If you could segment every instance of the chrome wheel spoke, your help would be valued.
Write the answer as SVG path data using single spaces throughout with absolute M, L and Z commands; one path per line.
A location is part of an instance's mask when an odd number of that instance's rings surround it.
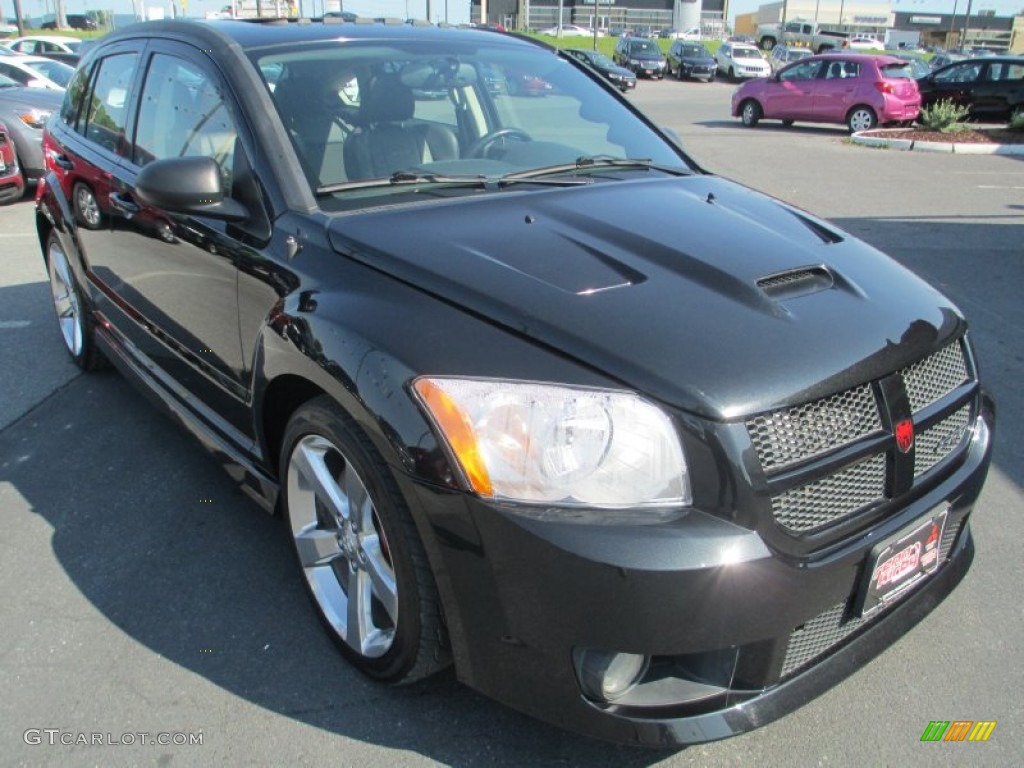
M 367 572 L 358 570 L 350 575 L 348 582 L 347 630 L 345 640 L 353 649 L 364 655 L 368 655 L 378 632 L 373 623 L 372 614 L 372 583 Z
M 378 535 L 371 535 L 364 538 L 362 542 L 362 551 L 365 556 L 363 565 L 372 584 L 374 595 L 380 602 L 393 624 L 397 625 L 398 613 L 398 603 L 397 586 L 393 570 L 386 558 Z
M 300 561 L 304 568 L 321 567 L 329 564 L 343 555 L 337 539 L 336 531 L 332 529 L 320 529 L 309 526 L 295 536 L 296 547 L 299 555 Z
M 362 480 L 351 465 L 346 463 L 342 481 L 346 498 L 348 502 L 348 511 L 351 516 L 350 521 L 357 532 L 373 530 L 373 504 Z
M 331 447 L 330 443 L 320 438 L 307 438 L 300 442 L 293 454 L 292 461 L 306 491 L 311 491 L 315 499 L 323 503 L 336 521 L 347 520 L 350 514 L 348 501 L 345 495 L 332 476 L 331 472 L 325 462 L 326 453 Z

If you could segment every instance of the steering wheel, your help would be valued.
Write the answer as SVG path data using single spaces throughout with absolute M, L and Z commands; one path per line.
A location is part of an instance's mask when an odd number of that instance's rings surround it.
M 466 156 L 474 158 L 490 158 L 490 151 L 499 143 L 506 144 L 508 140 L 523 142 L 532 141 L 532 137 L 520 128 L 509 127 L 490 132 L 480 137 L 468 148 Z

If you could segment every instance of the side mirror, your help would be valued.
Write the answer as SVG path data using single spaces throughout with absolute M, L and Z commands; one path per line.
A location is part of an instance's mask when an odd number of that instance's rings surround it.
M 144 166 L 136 178 L 135 191 L 138 198 L 144 203 L 155 208 L 174 213 L 203 216 L 230 221 L 242 221 L 249 218 L 249 212 L 243 204 L 224 195 L 219 165 L 212 158 L 204 156 L 191 157 L 177 157 L 154 161 Z

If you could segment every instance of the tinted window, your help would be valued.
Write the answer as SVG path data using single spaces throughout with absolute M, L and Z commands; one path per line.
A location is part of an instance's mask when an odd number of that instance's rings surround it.
M 231 190 L 232 160 L 238 134 L 218 84 L 208 73 L 191 63 L 170 55 L 156 54 L 152 59 L 146 78 L 140 102 L 133 159 L 140 166 L 153 160 L 187 156 L 206 156 L 214 158 L 220 167 L 225 190 Z
M 1019 81 L 1024 79 L 1024 64 L 1011 63 L 1007 62 L 989 62 L 986 79 L 994 81 L 999 80 L 1015 80 Z
M 966 62 L 957 66 L 953 66 L 936 74 L 934 79 L 938 82 L 973 82 L 978 79 L 982 65 L 982 62 Z
M 816 61 L 797 64 L 781 72 L 779 76 L 780 80 L 785 82 L 796 81 L 802 81 L 814 79 L 820 66 L 820 62 Z
M 138 53 L 125 53 L 111 56 L 100 61 L 99 69 L 86 111 L 85 136 L 99 145 L 117 154 L 125 154 L 125 124 L 130 104 L 130 91 L 138 63 Z
M 891 79 L 915 79 L 914 69 L 910 61 L 902 64 L 889 64 L 885 65 L 880 68 L 883 77 Z
M 61 109 L 60 116 L 63 121 L 73 129 L 77 129 L 78 119 L 85 95 L 88 89 L 89 77 L 89 72 L 83 69 L 76 72 L 71 81 L 65 93 L 65 99 Z

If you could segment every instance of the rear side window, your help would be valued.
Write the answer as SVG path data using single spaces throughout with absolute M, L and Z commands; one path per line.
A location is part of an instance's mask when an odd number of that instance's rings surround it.
M 109 56 L 101 61 L 93 89 L 86 108 L 84 132 L 86 138 L 112 152 L 126 155 L 125 126 L 130 105 L 131 88 L 138 63 L 138 53 L 126 53 Z
M 1011 63 L 1007 62 L 989 62 L 986 79 L 991 81 L 1024 80 L 1024 64 Z

